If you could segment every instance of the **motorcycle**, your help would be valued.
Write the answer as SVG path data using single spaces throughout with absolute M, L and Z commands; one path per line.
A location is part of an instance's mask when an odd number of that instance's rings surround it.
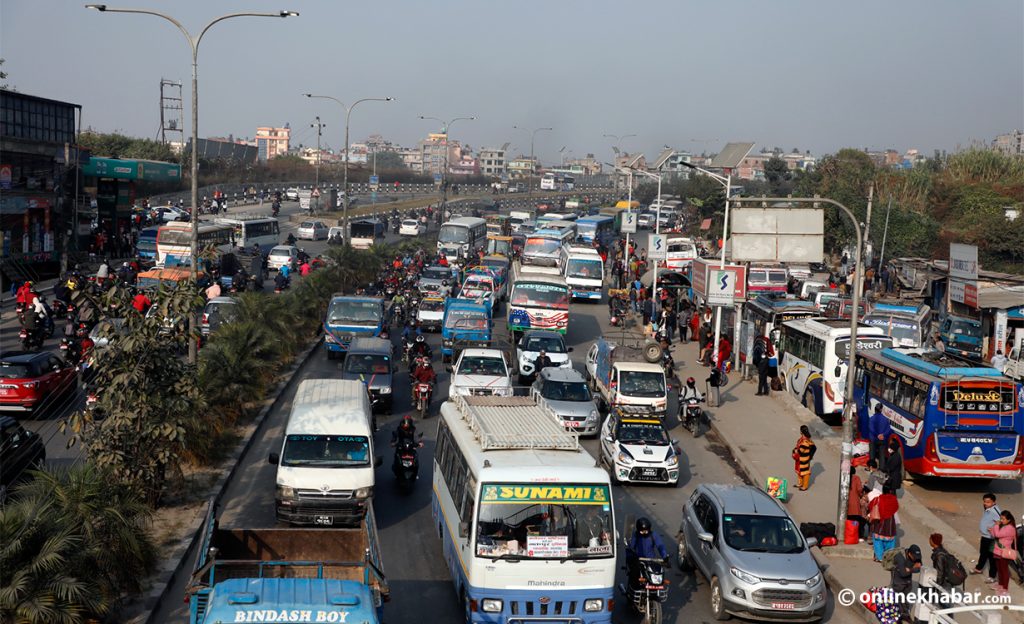
M 429 415 L 429 408 L 432 396 L 432 386 L 428 383 L 417 383 L 414 389 L 415 404 L 415 408 L 418 413 L 421 420 L 426 419 Z
M 402 339 L 402 354 L 401 359 L 403 364 L 408 365 L 411 359 L 411 353 L 412 343 L 403 336 Z
M 21 340 L 22 350 L 27 351 L 34 351 L 42 348 L 44 340 L 44 333 L 42 328 L 37 328 L 30 330 L 24 327 L 22 327 L 19 333 L 19 339 Z
M 663 560 L 646 558 L 638 558 L 637 565 L 640 577 L 636 579 L 628 579 L 626 586 L 619 586 L 626 595 L 628 600 L 633 607 L 642 617 L 645 624 L 662 624 L 662 609 L 661 604 L 667 599 L 668 587 L 665 577 L 665 566 Z
M 682 420 L 685 428 L 695 437 L 699 435 L 702 419 L 703 421 L 703 410 L 700 404 L 703 401 L 694 397 L 690 397 L 685 400 L 683 407 L 684 412 Z
M 417 441 L 404 438 L 397 443 L 395 451 L 395 460 L 393 464 L 393 472 L 400 488 L 409 492 L 418 478 L 418 454 L 417 449 L 423 446 L 422 438 L 424 434 L 420 433 Z

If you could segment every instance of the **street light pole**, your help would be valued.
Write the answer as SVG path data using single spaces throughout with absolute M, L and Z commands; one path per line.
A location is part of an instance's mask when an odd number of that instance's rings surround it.
M 439 211 L 443 216 L 443 212 L 446 208 L 447 202 L 447 171 L 449 164 L 448 154 L 449 150 L 450 127 L 457 121 L 463 120 L 470 121 L 476 120 L 477 116 L 465 117 L 456 117 L 446 122 L 439 118 L 420 115 L 420 120 L 431 120 L 436 121 L 442 124 L 442 129 L 445 136 L 444 151 L 442 162 L 441 183 L 442 202 Z
M 349 141 L 350 119 L 351 113 L 355 106 L 362 102 L 369 101 L 392 101 L 396 98 L 391 97 L 377 98 L 365 98 L 357 100 L 348 107 L 339 99 L 332 96 L 320 95 L 309 93 L 304 93 L 303 95 L 308 98 L 328 99 L 338 104 L 346 111 L 345 132 L 344 157 L 343 186 L 343 228 L 345 244 L 348 245 L 350 240 L 348 211 L 349 207 L 348 174 L 349 166 Z
M 632 174 L 633 171 L 649 178 L 657 180 L 657 196 L 659 199 L 657 203 L 656 213 L 655 234 L 660 236 L 660 211 L 661 201 L 660 201 L 662 186 L 662 174 L 656 175 L 646 171 L 638 169 L 628 168 Z M 658 269 L 656 258 L 653 263 L 652 297 L 657 297 Z M 650 257 L 650 249 L 648 254 Z
M 102 4 L 89 4 L 84 7 L 102 12 L 141 14 L 159 17 L 170 22 L 178 28 L 189 43 L 192 55 L 192 82 L 191 107 L 192 111 L 191 156 L 191 235 L 190 280 L 194 285 L 197 281 L 198 247 L 198 158 L 197 154 L 198 144 L 198 48 L 203 37 L 212 26 L 222 21 L 237 17 L 273 17 L 284 18 L 292 16 L 299 16 L 298 12 L 284 10 L 274 13 L 239 12 L 223 15 L 212 20 L 203 27 L 198 36 L 194 37 L 178 20 L 168 15 L 153 10 L 126 8 L 112 8 Z M 189 363 L 195 364 L 197 356 L 197 345 L 194 336 L 197 332 L 197 319 L 195 314 L 189 314 Z
M 531 179 L 528 185 L 528 197 L 532 197 L 532 191 L 533 187 L 532 178 L 535 176 L 537 167 L 536 167 L 534 147 L 535 145 L 535 138 L 538 131 L 553 131 L 553 128 L 549 127 L 540 127 L 532 130 L 531 137 L 530 162 L 531 162 Z M 517 126 L 513 126 L 514 129 L 523 130 L 527 130 L 525 128 Z
M 314 188 L 319 189 L 319 179 L 321 160 L 321 143 L 322 129 L 327 125 L 321 123 L 320 116 L 315 116 L 315 123 L 310 125 L 311 128 L 317 128 L 317 153 L 316 166 L 315 183 Z

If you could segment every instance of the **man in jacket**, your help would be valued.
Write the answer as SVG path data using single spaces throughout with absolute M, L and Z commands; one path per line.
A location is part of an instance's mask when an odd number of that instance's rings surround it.
M 1001 510 L 996 504 L 996 496 L 992 493 L 986 493 L 983 497 L 983 509 L 979 524 L 980 540 L 978 560 L 976 566 L 969 573 L 974 574 L 980 574 L 984 568 L 986 563 L 988 564 L 988 574 L 985 580 L 989 583 L 995 582 L 996 574 L 996 561 L 992 554 L 994 540 L 990 531 L 991 527 L 998 523 Z
M 903 463 L 899 448 L 899 443 L 895 438 L 889 441 L 887 455 L 882 466 L 882 470 L 885 475 L 885 481 L 883 485 L 883 493 L 895 494 L 897 490 L 901 488 L 902 484 Z
M 635 530 L 627 546 L 628 582 L 630 588 L 635 587 L 639 580 L 639 559 L 662 559 L 667 568 L 669 561 L 667 550 L 659 537 L 653 530 L 650 520 L 645 517 L 641 517 L 636 521 Z
M 895 558 L 895 565 L 892 571 L 891 581 L 890 586 L 894 592 L 903 593 L 907 593 L 911 591 L 913 583 L 913 574 L 921 570 L 921 549 L 915 544 L 905 549 L 902 553 L 897 554 Z
M 874 407 L 874 412 L 870 417 L 868 423 L 868 430 L 870 446 L 870 458 L 875 460 L 878 465 L 883 465 L 884 461 L 884 455 L 887 443 L 892 431 L 890 422 L 887 416 L 881 412 L 883 408 L 881 403 L 876 403 Z

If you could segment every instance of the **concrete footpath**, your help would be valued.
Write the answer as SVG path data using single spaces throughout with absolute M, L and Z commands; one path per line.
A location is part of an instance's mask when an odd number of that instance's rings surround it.
M 790 496 L 785 505 L 797 522 L 837 522 L 841 436 L 786 392 L 774 392 L 768 397 L 756 396 L 756 377 L 744 383 L 740 371 L 729 373 L 729 385 L 722 389 L 721 407 L 709 408 L 711 428 L 731 450 L 739 467 L 753 483 L 763 488 L 768 476 L 787 478 Z M 898 547 L 916 544 L 921 547 L 925 566 L 930 566 L 929 534 L 936 532 L 944 535 L 944 545 L 970 570 L 977 558 L 977 536 L 961 536 L 915 498 L 911 484 L 896 494 L 900 500 Z M 813 549 L 834 594 L 848 588 L 859 594 L 872 588 L 889 586 L 890 574 L 872 560 L 873 554 L 870 544 L 843 545 L 843 528 L 837 527 L 838 546 Z M 818 448 L 813 463 L 809 491 L 801 492 L 797 488 L 791 451 L 800 435 L 800 425 L 807 425 Z M 674 344 L 674 360 L 687 364 L 677 372 L 682 379 L 693 375 L 701 388 L 710 370 L 695 364 L 699 352 L 695 342 L 685 345 Z M 993 589 L 984 583 L 984 575 L 970 575 L 966 584 L 966 592 L 978 591 L 982 597 L 995 595 Z M 1012 605 L 1024 605 L 1024 590 L 1011 579 L 1010 590 Z M 873 614 L 856 602 L 852 607 L 837 606 L 836 610 L 856 611 L 870 622 L 878 622 Z M 1002 622 L 1021 621 L 1019 614 L 1005 613 Z M 1015 514 L 1020 512 L 1023 501 L 1007 502 Z M 866 481 L 866 470 L 858 468 L 858 474 Z

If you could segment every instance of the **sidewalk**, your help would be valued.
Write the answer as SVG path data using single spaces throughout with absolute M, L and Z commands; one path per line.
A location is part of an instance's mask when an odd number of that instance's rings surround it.
M 745 383 L 739 370 L 729 374 L 729 385 L 723 389 L 720 407 L 707 409 L 711 415 L 711 428 L 731 450 L 738 466 L 755 485 L 763 488 L 768 476 L 788 479 L 789 498 L 785 505 L 797 522 L 836 522 L 837 515 L 841 437 L 786 392 L 775 392 L 769 397 L 756 396 L 756 377 Z M 900 500 L 898 546 L 920 545 L 924 565 L 930 567 L 929 534 L 937 532 L 944 536 L 944 546 L 970 570 L 977 557 L 977 539 L 972 533 L 966 539 L 917 500 L 911 487 L 897 492 Z M 843 528 L 837 527 L 838 546 L 812 549 L 834 594 L 847 587 L 859 593 L 876 586 L 889 586 L 890 574 L 872 560 L 871 546 L 866 543 L 846 546 L 842 544 Z M 797 489 L 791 450 L 799 436 L 799 426 L 805 424 L 809 427 L 818 449 L 813 462 L 810 489 L 804 493 Z M 676 344 L 673 349 L 675 360 L 687 363 L 677 374 L 682 378 L 693 376 L 702 385 L 708 370 L 696 364 L 698 352 L 695 341 L 683 346 Z M 970 575 L 966 584 L 966 592 L 979 591 L 982 597 L 995 594 L 983 581 L 983 575 Z M 857 612 L 871 622 L 877 622 L 875 615 L 859 605 L 844 607 L 837 605 L 836 611 Z M 1024 604 L 1024 590 L 1010 578 L 1011 604 Z M 1007 613 L 1002 622 L 1016 621 Z M 857 469 L 862 479 L 866 478 L 864 469 Z

